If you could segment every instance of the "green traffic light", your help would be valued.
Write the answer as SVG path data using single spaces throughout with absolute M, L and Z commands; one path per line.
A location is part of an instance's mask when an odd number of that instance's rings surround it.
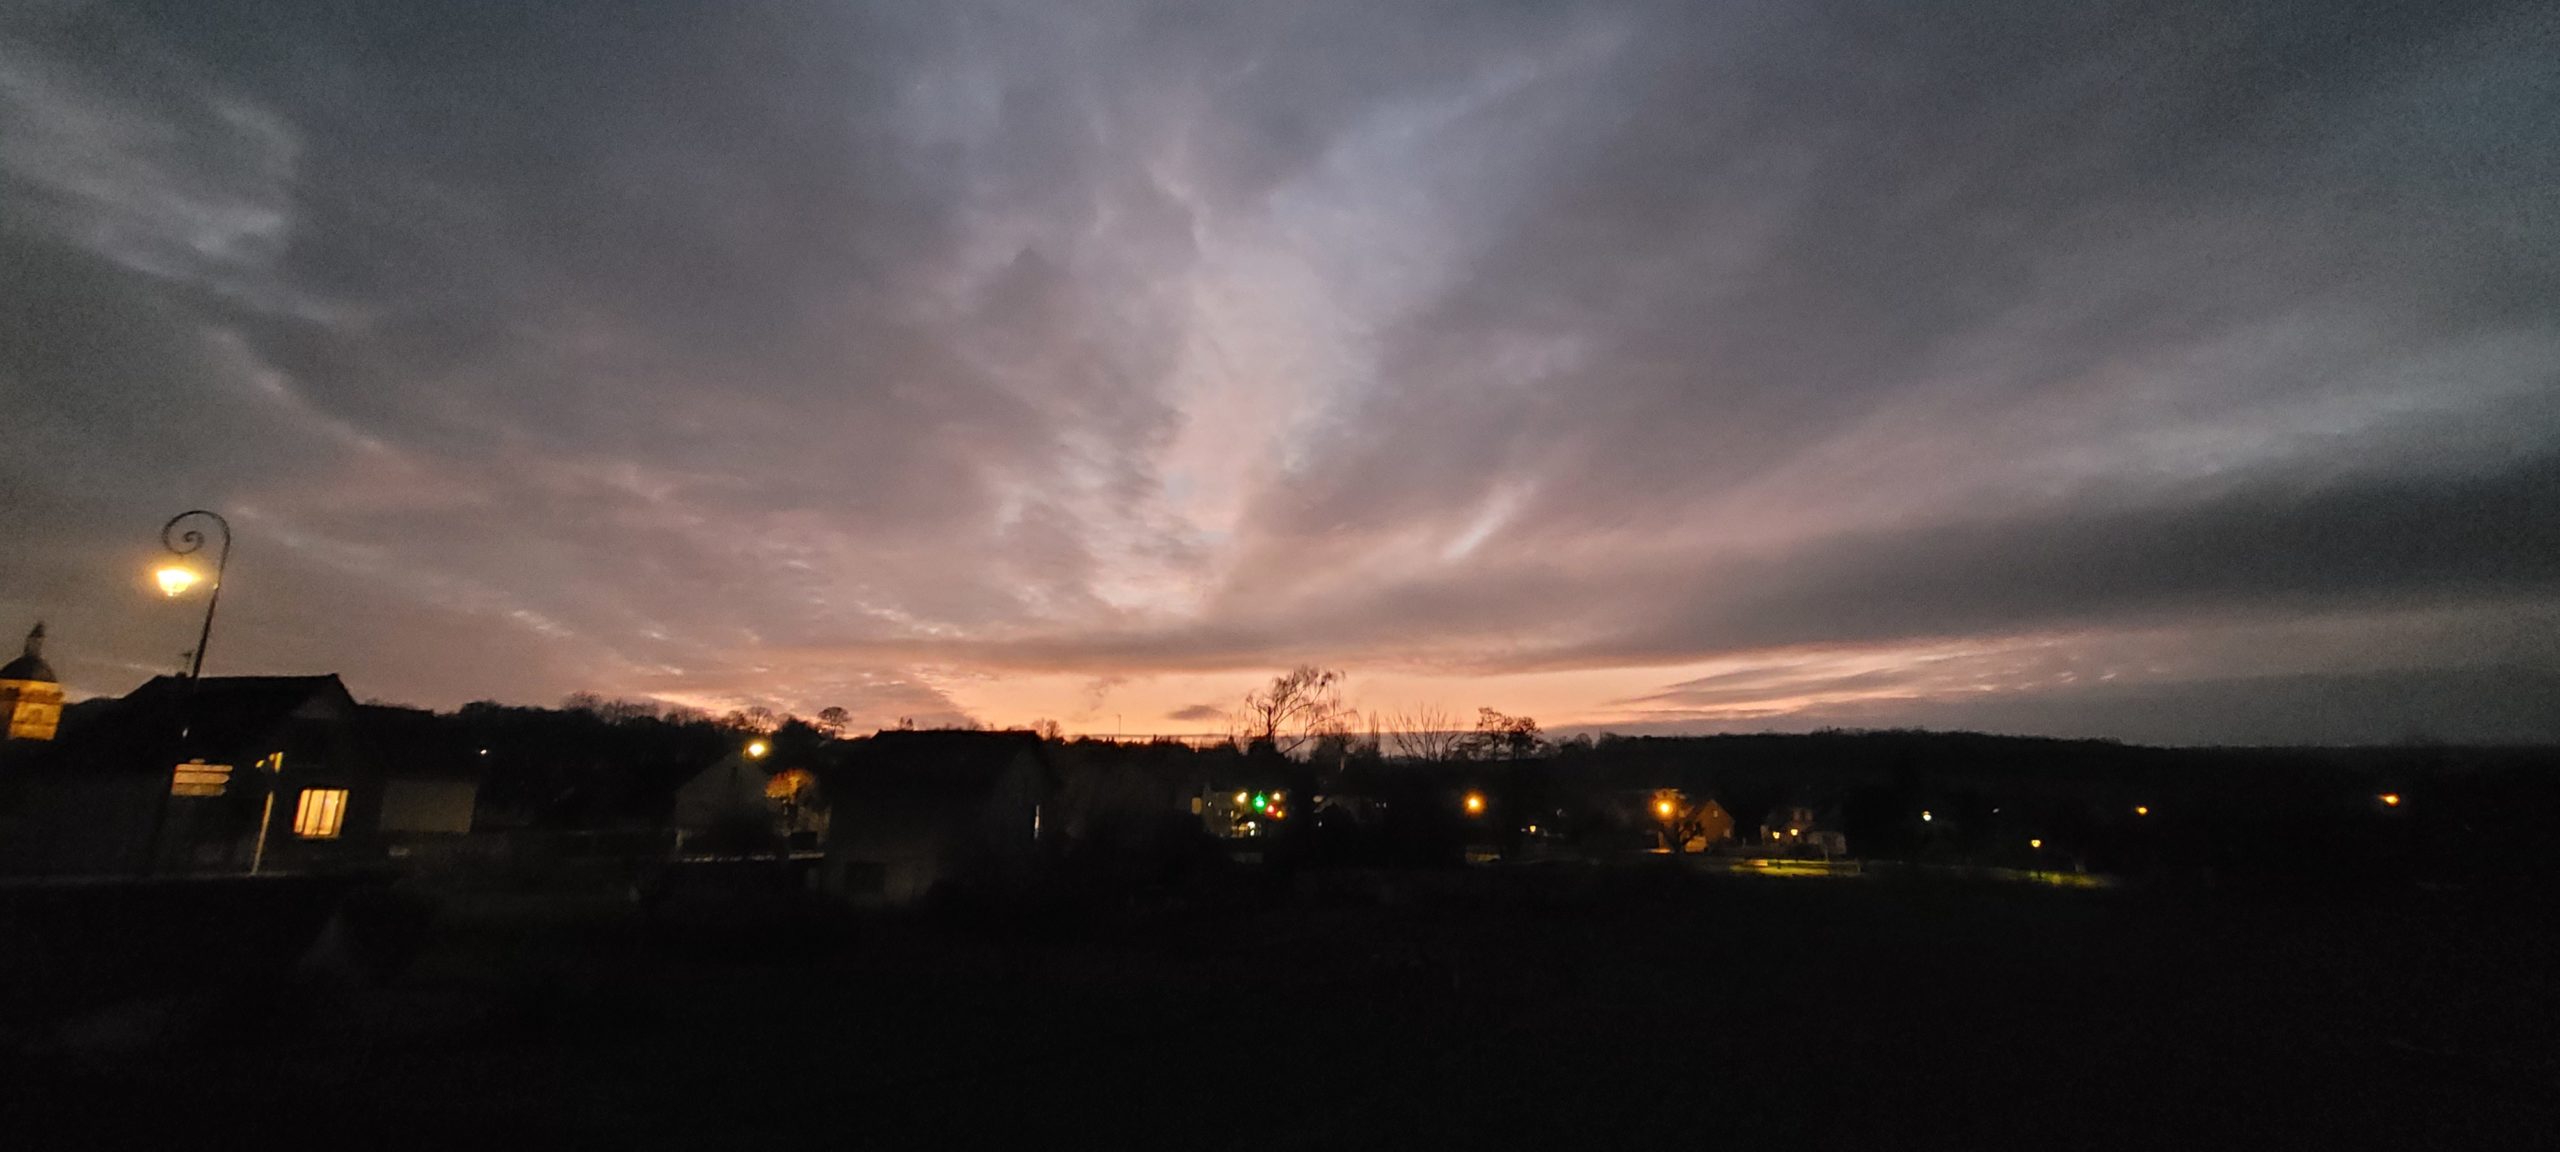
M 1264 794 L 1257 793 L 1252 797 L 1251 804 L 1256 811 L 1265 811 L 1268 806 L 1268 797 Z

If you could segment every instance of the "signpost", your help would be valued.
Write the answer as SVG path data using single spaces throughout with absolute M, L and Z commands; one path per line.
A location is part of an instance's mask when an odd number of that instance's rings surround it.
M 262 759 L 258 766 L 266 769 L 269 775 L 250 872 L 254 876 L 260 874 L 270 825 L 272 821 L 276 792 L 280 790 L 283 753 L 278 751 Z

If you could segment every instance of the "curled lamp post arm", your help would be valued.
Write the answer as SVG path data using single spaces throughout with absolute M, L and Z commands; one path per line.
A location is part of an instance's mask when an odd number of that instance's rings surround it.
M 232 540 L 232 532 L 223 516 L 209 510 L 199 509 L 185 512 L 171 518 L 164 526 L 162 533 L 164 548 L 175 556 L 193 555 L 205 547 L 207 539 L 201 528 L 189 527 L 180 532 L 181 523 L 199 517 L 209 520 L 219 533 L 220 547 L 216 555 L 216 565 L 199 639 L 191 658 L 190 681 L 200 677 Z

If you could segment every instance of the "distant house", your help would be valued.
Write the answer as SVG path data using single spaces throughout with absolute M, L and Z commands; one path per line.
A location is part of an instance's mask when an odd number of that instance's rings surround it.
M 947 886 L 1002 883 L 1025 876 L 1041 859 L 1052 832 L 1043 825 L 1060 781 L 1039 737 L 1029 732 L 884 731 L 856 743 L 837 764 L 821 769 L 819 782 L 835 813 L 825 843 L 824 886 L 856 901 L 897 906 L 915 904 Z
M 719 843 L 743 835 L 782 843 L 822 843 L 830 825 L 831 806 L 825 803 L 815 770 L 818 764 L 775 761 L 734 751 L 689 778 L 675 793 L 670 821 L 684 843 L 726 851 L 755 845 Z
M 1711 797 L 1697 802 L 1683 819 L 1681 830 L 1687 834 L 1679 850 L 1689 853 L 1703 853 L 1709 851 L 1716 845 L 1732 838 L 1735 825 L 1733 818 L 1720 802 Z
M 1819 854 L 1827 859 L 1847 855 L 1846 835 L 1840 830 L 1836 813 L 1820 812 L 1811 805 L 1799 803 L 1781 806 L 1773 810 L 1761 826 L 1759 839 L 1761 848 L 1794 854 Z
M 17 873 L 81 874 L 139 871 L 149 859 L 159 871 L 304 870 L 378 861 L 387 773 L 353 700 L 336 675 L 300 677 L 155 678 L 124 698 L 109 703 L 35 756 L 12 757 L 0 795 L 0 866 Z
M 1716 798 L 1695 796 L 1679 789 L 1663 788 L 1627 791 L 1617 795 L 1614 806 L 1620 819 L 1643 832 L 1645 845 L 1652 850 L 1679 853 L 1705 853 L 1734 836 L 1736 821 Z

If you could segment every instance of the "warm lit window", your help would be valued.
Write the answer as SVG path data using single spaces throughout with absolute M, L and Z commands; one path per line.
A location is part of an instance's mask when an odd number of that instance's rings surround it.
M 297 836 L 309 839 L 332 839 L 339 836 L 347 805 L 348 791 L 344 789 L 306 789 L 300 795 L 294 822 L 294 831 Z

